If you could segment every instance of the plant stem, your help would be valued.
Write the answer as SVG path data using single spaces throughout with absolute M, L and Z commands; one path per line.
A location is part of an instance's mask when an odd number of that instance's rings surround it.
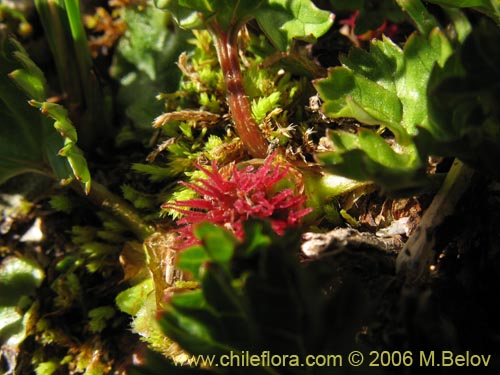
M 112 193 L 104 186 L 92 180 L 92 187 L 89 194 L 84 196 L 97 206 L 109 212 L 117 218 L 122 223 L 128 227 L 140 240 L 144 240 L 154 232 L 154 228 L 143 221 L 135 210 L 125 201 Z M 80 185 L 78 182 L 74 182 L 70 185 L 77 193 L 82 194 L 82 190 Z
M 406 281 L 410 284 L 425 281 L 429 275 L 429 267 L 432 263 L 435 257 L 436 230 L 444 221 L 449 216 L 453 213 L 457 204 L 470 185 L 474 170 L 456 159 L 452 167 L 448 173 L 441 188 L 434 198 L 429 207 L 426 211 L 417 229 L 410 237 L 402 250 L 398 255 L 396 263 L 397 273 L 405 273 Z
M 267 156 L 268 142 L 260 130 L 258 125 L 252 115 L 249 101 L 244 88 L 242 75 L 239 60 L 237 41 L 237 30 L 223 31 L 215 20 L 210 24 L 208 28 L 213 38 L 223 74 L 227 92 L 226 93 L 229 107 L 237 133 L 250 155 L 256 158 L 263 158 Z

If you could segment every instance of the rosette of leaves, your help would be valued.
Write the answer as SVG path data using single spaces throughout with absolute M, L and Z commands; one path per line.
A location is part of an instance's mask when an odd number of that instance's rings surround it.
M 418 1 L 398 1 L 410 14 L 419 31 L 410 36 L 402 49 L 388 38 L 372 42 L 370 50 L 355 49 L 342 59 L 343 66 L 330 69 L 328 78 L 316 81 L 315 85 L 324 101 L 323 110 L 332 118 L 352 117 L 362 124 L 387 128 L 396 138 L 390 142 L 376 131 L 362 125 L 356 135 L 339 130 L 331 131 L 332 151 L 317 155 L 319 160 L 330 170 L 354 179 L 375 181 L 385 190 L 401 192 L 423 187 L 427 182 L 425 171 L 427 156 L 434 155 L 457 157 L 474 166 L 484 169 L 494 176 L 499 176 L 492 161 L 498 157 L 498 111 L 493 103 L 498 95 L 498 56 L 493 52 L 485 53 L 498 43 L 498 28 L 493 25 L 485 26 L 483 20 L 469 37 L 471 26 L 460 11 L 447 9 L 456 32 L 458 48 L 454 54 L 451 41 L 437 26 L 437 22 Z
M 2 122 L 0 126 L 0 183 L 16 175 L 27 172 L 33 172 L 48 175 L 68 183 L 75 178 L 82 183 L 86 192 L 90 190 L 90 174 L 83 154 L 76 144 L 78 137 L 75 129 L 65 109 L 60 105 L 46 101 L 48 89 L 44 74 L 29 57 L 22 45 L 2 33 L 0 37 L 0 112 L 2 116 Z
M 277 238 L 269 225 L 262 221 L 253 221 L 245 223 L 245 240 L 242 242 L 226 229 L 209 223 L 199 224 L 194 231 L 201 243 L 179 253 L 178 266 L 190 275 L 201 287 L 168 296 L 164 312 L 160 315 L 159 324 L 165 334 L 179 344 L 187 353 L 197 355 L 219 355 L 247 351 L 253 355 L 268 351 L 274 354 L 295 354 L 302 359 L 308 354 L 330 353 L 348 350 L 354 345 L 354 337 L 366 308 L 364 298 L 358 289 L 347 285 L 345 291 L 341 288 L 332 293 L 325 293 L 321 273 L 315 267 L 307 268 L 300 264 L 297 255 L 299 243 L 296 230 Z M 312 370 L 300 366 L 283 368 L 259 367 L 217 367 L 197 369 L 193 366 L 188 369 L 193 373 L 261 374 L 268 373 L 307 374 Z M 188 368 L 178 367 L 156 358 L 148 367 L 134 370 L 139 374 L 154 374 L 160 369 L 169 368 L 169 373 L 184 373 Z M 326 368 L 316 368 L 314 373 L 328 373 Z M 349 293 L 349 303 L 343 303 L 344 293 Z
M 318 159 L 327 169 L 350 178 L 361 180 L 372 180 L 387 190 L 402 190 L 416 188 L 425 183 L 425 158 L 421 157 L 412 139 L 418 132 L 418 126 L 427 127 L 429 122 L 426 100 L 428 79 L 435 64 L 443 65 L 452 49 L 445 35 L 436 27 L 427 36 L 413 33 L 402 48 L 386 37 L 371 42 L 370 50 L 352 49 L 348 55 L 341 58 L 342 66 L 331 68 L 327 78 L 315 81 L 315 85 L 324 101 L 323 111 L 332 118 L 353 118 L 366 126 L 359 128 L 358 135 L 340 130 L 331 131 L 332 151 L 318 154 Z M 380 133 L 379 126 L 388 129 L 395 137 L 395 143 L 391 146 Z

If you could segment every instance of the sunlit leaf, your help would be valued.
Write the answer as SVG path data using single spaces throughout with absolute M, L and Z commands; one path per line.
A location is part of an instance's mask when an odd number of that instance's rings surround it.
M 333 14 L 320 10 L 310 1 L 269 0 L 264 2 L 262 6 L 257 10 L 255 17 L 261 28 L 275 45 L 282 51 L 286 50 L 287 48 L 294 39 L 301 39 L 311 41 L 325 33 L 331 26 L 333 22 Z
M 16 70 L 9 74 L 9 75 L 18 86 L 30 96 L 36 100 L 43 100 L 46 96 L 46 89 L 47 85 L 44 74 L 28 56 L 21 46 L 18 43 L 17 48 L 19 50 L 13 53 L 15 57 L 24 67 Z
M 116 298 L 116 303 L 120 310 L 128 314 L 132 315 L 136 315 L 139 310 L 142 306 L 147 296 L 153 293 L 153 283 L 152 279 L 148 279 L 120 293 Z
M 294 39 L 301 39 L 310 41 L 324 34 L 330 27 L 333 22 L 333 15 L 328 12 L 319 9 L 309 0 L 299 0 L 295 1 L 283 0 L 242 0 L 237 2 L 230 0 L 218 0 L 209 2 L 202 0 L 155 0 L 155 4 L 159 7 L 170 11 L 174 16 L 181 27 L 190 28 L 206 27 L 206 25 L 215 22 L 226 32 L 232 29 L 237 29 L 243 24 L 254 18 L 262 29 L 277 48 L 284 51 L 288 48 Z
M 54 103 L 44 102 L 47 90 L 45 78 L 42 72 L 29 57 L 23 47 L 17 42 L 1 35 L 0 41 L 2 50 L 0 56 L 0 109 L 2 113 L 2 123 L 0 127 L 0 183 L 18 174 L 29 172 L 36 172 L 54 176 L 61 180 L 68 180 L 73 176 L 83 184 L 85 191 L 89 193 L 91 177 L 83 153 L 76 145 L 77 135 L 66 110 L 61 106 Z M 31 108 L 29 104 L 40 109 L 41 113 Z M 45 114 L 56 120 L 51 124 L 50 120 Z
M 34 5 L 53 61 L 60 87 L 65 97 L 65 102 L 71 113 L 76 108 L 86 109 L 77 115 L 70 113 L 80 134 L 81 144 L 86 148 L 94 147 L 98 141 L 110 136 L 111 116 L 111 109 L 109 105 L 109 99 L 106 95 L 102 80 L 97 79 L 94 68 L 80 10 L 80 0 L 60 0 L 56 1 L 34 0 Z M 40 99 L 32 98 L 41 102 L 47 98 Z
M 414 34 L 409 37 L 403 49 L 386 37 L 372 42 L 369 51 L 354 48 L 347 57 L 340 58 L 343 66 L 330 69 L 328 78 L 315 81 L 315 85 L 324 101 L 323 111 L 332 118 L 351 117 L 365 125 L 380 126 L 387 128 L 393 133 L 396 139 L 391 145 L 380 135 L 368 128 L 362 129 L 355 135 L 338 130 L 329 132 L 332 143 L 331 151 L 318 154 L 318 158 L 331 172 L 362 181 L 373 180 L 386 190 L 403 190 L 423 187 L 427 182 L 424 174 L 426 159 L 419 154 L 413 140 L 421 128 L 429 128 L 429 119 L 426 102 L 428 81 L 434 65 L 443 65 L 451 52 L 451 45 L 440 29 L 433 29 L 428 36 Z
M 389 39 L 372 41 L 369 52 L 359 49 L 353 49 L 348 56 L 342 58 L 342 67 L 333 68 L 326 79 L 317 80 L 315 85 L 325 102 L 323 108 L 326 114 L 333 118 L 352 117 L 363 123 L 371 125 L 383 125 L 392 130 L 401 142 L 406 143 L 410 136 L 416 134 L 416 126 L 426 124 L 427 118 L 425 98 L 428 77 L 435 63 L 443 64 L 451 52 L 451 48 L 445 36 L 437 28 L 427 37 L 415 34 L 410 37 L 402 49 Z
M 76 144 L 77 138 L 77 134 L 65 108 L 55 103 L 43 102 L 43 103 L 32 100 L 28 103 L 33 106 L 39 108 L 42 114 L 49 116 L 55 120 L 53 125 L 54 127 L 64 139 L 64 146 L 59 150 L 58 154 L 66 158 L 74 176 L 84 187 L 84 190 L 87 195 L 90 191 L 91 181 L 90 171 L 88 169 L 87 162 L 83 153 Z

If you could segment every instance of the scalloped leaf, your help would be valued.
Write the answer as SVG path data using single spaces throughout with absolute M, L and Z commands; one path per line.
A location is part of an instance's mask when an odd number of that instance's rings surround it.
M 426 94 L 427 82 L 434 64 L 443 64 L 451 53 L 451 46 L 442 32 L 435 28 L 428 37 L 413 33 L 402 49 L 389 39 L 372 41 L 369 51 L 354 49 L 345 57 L 341 59 L 343 66 L 331 69 L 327 78 L 315 81 L 315 86 L 324 102 L 323 111 L 332 118 L 351 117 L 365 124 L 386 126 L 395 134 L 400 142 L 407 143 L 412 135 L 417 134 L 417 126 L 425 126 L 428 122 L 426 106 Z
M 59 0 L 55 1 L 33 0 L 34 6 L 48 46 L 48 51 L 51 55 L 60 89 L 64 94 L 65 105 L 72 113 L 76 108 L 85 109 L 77 114 L 71 113 L 80 136 L 80 144 L 86 149 L 91 149 L 104 139 L 110 137 L 112 133 L 111 124 L 111 114 L 110 99 L 102 80 L 98 79 L 94 68 L 80 9 L 80 0 Z M 39 101 L 43 101 L 47 98 L 39 98 L 31 97 Z
M 28 103 L 34 107 L 39 108 L 42 114 L 48 116 L 54 120 L 53 126 L 59 133 L 64 140 L 64 146 L 58 151 L 58 155 L 66 158 L 72 172 L 72 175 L 83 185 L 85 193 L 89 194 L 91 186 L 91 178 L 87 163 L 82 151 L 76 146 L 77 136 L 76 130 L 68 116 L 67 110 L 59 104 L 47 102 L 40 102 L 32 100 Z M 71 179 L 71 176 L 67 177 Z M 64 182 L 68 183 L 69 181 Z
M 54 124 L 54 128 L 58 131 L 63 138 L 67 138 L 74 143 L 78 142 L 77 141 L 77 135 L 76 130 L 72 124 L 66 109 L 60 105 L 55 103 L 45 102 L 41 103 L 36 100 L 31 100 L 29 104 L 41 110 L 42 114 L 51 116 L 55 120 Z
M 405 147 L 400 147 L 397 152 L 389 145 L 385 139 L 368 129 L 362 129 L 356 134 L 338 131 L 331 134 L 331 138 L 334 145 L 334 151 L 317 154 L 317 159 L 334 173 L 359 181 L 375 181 L 386 190 L 395 191 L 411 191 L 425 186 L 427 182 L 424 169 L 415 145 L 411 144 Z
M 396 136 L 396 141 L 391 147 L 384 138 L 370 129 L 363 129 L 356 135 L 335 131 L 329 132 L 333 144 L 332 151 L 319 154 L 318 159 L 331 171 L 353 179 L 374 181 L 383 188 L 390 191 L 418 188 L 426 183 L 423 171 L 425 164 L 425 155 L 421 158 L 413 141 L 420 128 L 430 127 L 427 106 L 427 84 L 434 65 L 443 65 L 451 52 L 450 43 L 439 29 L 433 29 L 427 37 L 416 33 L 411 35 L 402 49 L 386 37 L 371 43 L 370 50 L 355 49 L 341 59 L 343 66 L 330 69 L 328 77 L 313 82 L 324 102 L 322 109 L 331 118 L 350 117 L 366 125 L 376 125 L 387 128 Z
M 262 5 L 257 11 L 255 17 L 261 28 L 269 38 L 280 50 L 285 51 L 295 39 L 305 40 L 311 42 L 328 31 L 333 23 L 334 17 L 332 13 L 318 9 L 312 1 L 269 0 Z
M 311 41 L 325 33 L 331 26 L 333 22 L 333 13 L 318 9 L 311 0 L 298 0 L 294 1 L 284 0 L 242 0 L 238 1 L 230 0 L 217 0 L 213 1 L 199 0 L 155 0 L 155 5 L 162 9 L 170 11 L 180 26 L 184 28 L 197 28 L 204 27 L 208 24 L 215 22 L 225 31 L 237 29 L 243 24 L 254 18 L 264 32 L 278 49 L 285 51 L 295 39 Z
M 90 188 L 90 175 L 86 161 L 81 150 L 76 146 L 77 136 L 76 131 L 69 118 L 66 110 L 60 105 L 53 103 L 43 102 L 46 98 L 47 84 L 43 73 L 30 58 L 20 43 L 12 39 L 8 39 L 2 34 L 0 38 L 1 47 L 0 62 L 0 111 L 2 115 L 2 122 L 0 126 L 0 183 L 21 173 L 34 172 L 52 175 L 61 180 L 69 181 L 74 176 L 82 183 L 87 194 Z M 49 116 L 55 120 L 52 128 L 50 119 L 34 109 L 33 106 L 41 109 L 42 113 Z M 27 101 L 27 96 L 31 99 L 29 107 Z
M 110 71 L 113 78 L 120 82 L 115 102 L 116 106 L 123 109 L 128 117 L 132 120 L 135 126 L 141 130 L 151 131 L 151 119 L 157 116 L 164 108 L 163 103 L 155 99 L 159 92 L 172 92 L 177 90 L 181 74 L 177 64 L 178 56 L 184 51 L 189 52 L 190 46 L 187 40 L 192 37 L 192 33 L 173 26 L 174 22 L 169 14 L 151 5 L 144 8 L 140 7 L 123 7 L 121 18 L 127 23 L 127 28 L 119 40 L 114 53 L 114 58 Z M 136 94 L 141 91 L 141 95 Z

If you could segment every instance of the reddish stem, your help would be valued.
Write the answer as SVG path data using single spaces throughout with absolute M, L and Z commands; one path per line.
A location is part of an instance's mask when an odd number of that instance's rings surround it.
M 252 115 L 249 101 L 244 88 L 242 75 L 239 60 L 237 41 L 237 31 L 223 32 L 216 22 L 212 22 L 209 28 L 213 38 L 224 77 L 227 92 L 226 93 L 229 107 L 237 133 L 250 155 L 256 158 L 264 158 L 267 156 L 268 144 L 267 140 L 260 130 Z

